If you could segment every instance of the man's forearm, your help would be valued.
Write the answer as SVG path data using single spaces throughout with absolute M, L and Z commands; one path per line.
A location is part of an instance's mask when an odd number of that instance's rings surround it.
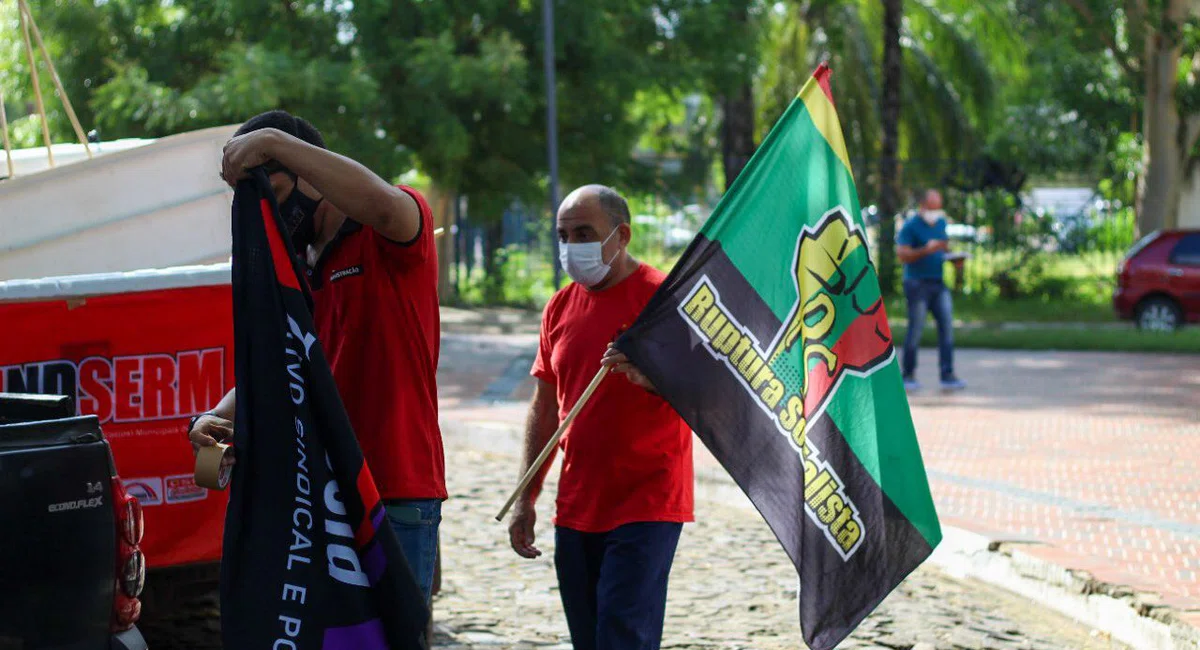
M 236 389 L 231 389 L 210 412 L 215 415 L 231 422 L 235 419 L 236 407 L 236 398 L 235 393 Z
M 527 422 L 520 476 L 524 476 L 550 440 L 557 429 L 557 405 L 552 402 L 547 404 L 545 399 L 538 399 L 542 396 L 535 395 L 534 403 L 531 407 Z M 550 455 L 540 468 L 520 498 L 524 502 L 532 504 L 540 493 L 556 451 L 552 451 Z
M 897 251 L 897 257 L 902 264 L 910 264 L 919 260 L 929 255 L 929 252 L 924 249 L 916 249 L 908 247 L 905 247 Z
M 933 240 L 928 244 L 919 248 L 904 246 L 897 247 L 897 257 L 901 263 L 908 264 L 918 261 L 938 251 L 949 251 L 949 244 L 948 240 Z M 934 243 L 940 244 L 934 247 Z
M 311 145 L 296 138 L 282 134 L 272 140 L 268 155 L 308 182 L 336 207 L 352 219 L 386 234 L 401 231 L 415 237 L 419 224 L 420 215 L 414 201 L 359 163 L 345 156 Z M 407 217 L 410 228 L 400 228 L 396 221 L 399 215 Z

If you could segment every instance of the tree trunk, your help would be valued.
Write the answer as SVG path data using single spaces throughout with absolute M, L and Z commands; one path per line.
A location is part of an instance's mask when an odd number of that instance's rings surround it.
M 1178 207 L 1186 164 L 1194 136 L 1181 120 L 1176 96 L 1178 68 L 1182 51 L 1181 26 L 1188 13 L 1188 0 L 1168 0 L 1162 22 L 1163 28 L 1146 34 L 1144 59 L 1145 91 L 1143 102 L 1144 171 L 1138 187 L 1137 220 L 1139 235 L 1178 224 Z
M 721 135 L 722 161 L 726 191 L 730 188 L 755 151 L 754 134 L 754 104 L 752 90 L 752 72 L 747 72 L 744 79 L 720 82 L 720 95 L 719 102 L 722 113 Z M 744 27 L 749 20 L 749 2 L 731 3 L 727 19 L 732 27 Z
M 721 101 L 723 115 L 722 130 L 722 159 L 726 191 L 730 187 L 755 152 L 754 133 L 754 107 L 751 84 L 745 82 L 731 95 L 726 95 Z
M 895 217 L 900 208 L 897 193 L 897 167 L 898 131 L 900 116 L 900 95 L 902 76 L 902 53 L 900 43 L 900 28 L 902 17 L 902 0 L 884 0 L 883 40 L 883 80 L 881 113 L 882 135 L 880 162 L 880 232 L 878 269 L 882 291 L 886 296 L 894 293 L 896 282 L 895 230 Z
M 504 281 L 502 264 L 503 260 L 502 252 L 503 244 L 503 220 L 499 214 L 488 214 L 488 221 L 485 228 L 484 265 L 485 276 L 484 285 L 484 299 L 489 304 L 498 304 L 504 301 Z

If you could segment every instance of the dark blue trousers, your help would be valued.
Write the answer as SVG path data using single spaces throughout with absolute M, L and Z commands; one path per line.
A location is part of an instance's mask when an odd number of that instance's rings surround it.
M 642 522 L 623 525 L 607 533 L 585 533 L 562 527 L 556 528 L 555 562 L 561 595 L 574 650 L 659 650 L 664 620 L 668 578 L 683 524 L 663 522 Z
M 931 312 L 937 325 L 939 362 L 941 381 L 954 379 L 954 352 L 952 306 L 952 298 L 949 290 L 940 278 L 925 279 L 917 278 L 906 278 L 903 283 L 908 309 L 908 329 L 903 347 L 902 362 L 903 376 L 907 379 L 914 378 L 920 341 L 927 313 Z

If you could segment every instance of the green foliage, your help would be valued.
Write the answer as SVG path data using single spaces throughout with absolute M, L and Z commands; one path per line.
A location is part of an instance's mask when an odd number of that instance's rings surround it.
M 542 207 L 548 195 L 540 1 L 318 0 L 249 3 L 242 0 L 107 0 L 103 2 L 31 1 L 33 12 L 85 129 L 99 128 L 104 139 L 157 136 L 240 121 L 265 109 L 284 108 L 314 121 L 332 146 L 392 178 L 417 165 L 433 189 L 466 195 L 475 223 L 493 222 L 515 201 Z M 1200 51 L 1200 21 L 1162 21 L 1162 1 L 1148 2 L 1149 13 L 1136 16 L 1137 0 L 995 0 L 904 0 L 900 158 L 901 190 L 940 184 L 951 170 L 946 163 L 985 154 L 1043 179 L 1073 173 L 1097 184 L 1117 212 L 1064 233 L 1048 219 L 1013 220 L 1018 207 L 1010 194 L 947 192 L 948 209 L 987 235 L 966 268 L 970 299 L 1059 302 L 1081 305 L 1108 303 L 1114 261 L 1132 240 L 1132 210 L 1144 153 L 1139 121 L 1144 89 L 1139 60 L 1149 35 L 1179 40 L 1184 58 L 1176 98 L 1186 115 L 1200 108 L 1200 92 L 1190 59 Z M 690 203 L 712 204 L 721 179 L 722 97 L 752 82 L 760 137 L 768 130 L 823 58 L 834 68 L 834 90 L 863 205 L 875 203 L 878 181 L 883 6 L 878 0 L 605 0 L 556 3 L 555 61 L 563 190 L 591 181 L 614 185 L 631 197 L 635 213 L 660 217 L 653 223 L 635 223 L 634 256 L 669 269 L 680 250 L 666 244 L 666 217 Z M 545 245 L 523 249 L 487 250 L 486 268 L 462 284 L 466 296 L 525 304 L 549 297 L 551 270 Z M 41 145 L 15 3 L 0 2 L 0 79 L 16 147 Z M 45 68 L 41 69 L 50 129 L 57 142 L 75 138 Z
M 972 258 L 965 263 L 963 292 L 969 299 L 986 303 L 1027 302 L 1069 305 L 1083 309 L 1097 307 L 1109 312 L 1115 279 L 1115 268 L 1129 244 L 1120 247 L 1069 254 L 1055 251 L 1050 240 L 1038 240 L 1044 248 L 989 248 L 985 245 L 971 249 Z M 1055 320 L 1070 320 L 1060 313 Z
M 1117 252 L 1122 254 L 1128 250 L 1137 239 L 1136 228 L 1136 216 L 1132 207 L 1126 207 L 1119 210 L 1108 218 L 1090 224 L 1087 230 L 1082 249 L 1087 251 L 1108 252 Z
M 902 187 L 916 189 L 950 170 L 936 168 L 938 160 L 971 158 L 980 148 L 997 113 L 996 100 L 1003 82 L 1020 78 L 1022 54 L 1019 44 L 1008 28 L 1008 13 L 989 4 L 960 0 L 915 0 L 904 3 L 906 14 L 902 30 L 903 68 L 899 158 L 932 161 L 934 167 L 924 175 L 902 175 Z M 833 71 L 833 90 L 851 158 L 861 162 L 854 171 L 863 205 L 875 202 L 880 135 L 882 5 L 876 0 L 825 0 L 776 3 L 766 19 L 762 48 L 763 72 L 757 89 L 761 135 L 778 119 L 820 61 L 827 58 Z
M 307 2 L 259 3 L 234 0 L 111 0 L 103 3 L 32 1 L 32 11 L 85 129 L 99 128 L 104 139 L 127 137 L 158 137 L 182 131 L 240 122 L 260 112 L 280 107 L 316 123 L 333 149 L 346 152 L 387 176 L 405 171 L 407 152 L 381 128 L 379 86 L 353 54 L 347 3 Z M 0 78 L 13 117 L 25 122 L 31 109 L 32 89 L 16 23 L 15 2 L 0 4 L 0 61 L 13 72 Z M 60 104 L 48 93 L 47 109 L 56 142 L 75 140 Z M 20 146 L 33 146 L 17 123 Z M 52 90 L 47 70 L 42 70 L 43 87 Z
M 1028 173 L 1047 175 L 1065 169 L 1095 169 L 1103 159 L 1095 154 L 1106 145 L 1106 135 L 1091 128 L 1078 111 L 1051 97 L 1031 99 L 1029 103 L 1012 104 L 1005 107 L 1001 119 L 1002 128 L 996 129 L 988 145 L 988 152 L 997 159 L 1014 163 Z
M 992 133 L 987 149 L 993 156 L 1014 163 L 1032 175 L 1049 176 L 1065 171 L 1104 175 L 1121 173 L 1103 153 L 1116 150 L 1126 130 L 1139 128 L 1134 119 L 1140 103 L 1140 77 L 1131 77 L 1104 43 L 1113 34 L 1128 32 L 1117 0 L 1095 0 L 1088 20 L 1067 4 L 1018 0 L 1012 26 L 1026 46 L 1027 75 L 1022 83 L 1010 85 L 1005 94 L 1003 124 Z
M 497 251 L 497 274 L 491 278 L 479 268 L 459 284 L 458 301 L 466 305 L 501 305 L 541 309 L 554 293 L 553 273 L 548 254 L 539 249 L 529 250 L 516 245 L 511 245 Z M 460 267 L 460 271 L 465 275 L 466 267 Z
M 545 112 L 540 3 L 475 0 L 448 3 L 366 0 L 355 2 L 351 16 L 357 28 L 356 43 L 373 77 L 387 80 L 380 90 L 390 109 L 385 117 L 389 130 L 416 152 L 422 166 L 441 185 L 469 196 L 474 214 L 494 219 L 513 199 L 540 204 L 546 167 Z M 719 29 L 723 15 L 749 3 L 726 0 L 702 3 L 661 0 L 602 0 L 584 3 L 556 3 L 556 66 L 561 174 L 566 187 L 592 182 L 652 188 L 658 180 L 630 155 L 646 130 L 657 130 L 665 138 L 675 121 L 647 114 L 646 107 L 681 100 L 675 92 L 718 83 L 744 66 L 730 66 L 720 57 L 732 47 Z M 684 191 L 703 176 L 712 147 L 708 106 L 703 121 L 697 117 L 672 136 L 658 155 L 685 157 Z
M 713 176 L 712 164 L 719 154 L 720 142 L 718 131 L 719 120 L 714 102 L 708 96 L 696 93 L 683 97 L 658 89 L 639 92 L 631 104 L 629 117 L 638 124 L 641 133 L 633 154 L 634 162 L 622 186 L 626 194 L 647 193 L 657 194 L 676 204 L 704 198 Z

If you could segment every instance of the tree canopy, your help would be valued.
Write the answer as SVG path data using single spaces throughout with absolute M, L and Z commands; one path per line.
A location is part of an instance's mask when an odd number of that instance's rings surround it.
M 468 197 L 474 214 L 496 216 L 515 201 L 545 206 L 547 178 L 541 1 L 307 0 L 261 3 L 232 0 L 30 0 L 30 5 L 85 129 L 98 129 L 103 139 L 158 136 L 243 120 L 261 111 L 279 107 L 308 118 L 322 129 L 330 145 L 393 178 L 416 166 L 440 187 Z M 1188 0 L 1000 0 L 906 0 L 902 1 L 898 179 L 907 190 L 954 173 L 954 165 L 984 158 L 1034 176 L 1078 175 L 1116 180 L 1133 201 L 1134 187 L 1155 223 L 1171 221 L 1162 201 L 1178 194 L 1200 137 L 1199 27 Z M 876 200 L 879 184 L 884 6 L 877 0 L 557 0 L 555 45 L 561 173 L 565 185 L 600 181 L 685 202 L 722 186 L 720 157 L 753 149 L 822 59 L 834 67 L 834 91 L 865 205 Z M 16 147 L 41 144 L 15 3 L 0 3 L 0 79 Z M 58 142 L 75 139 L 46 71 L 42 73 L 50 129 Z

